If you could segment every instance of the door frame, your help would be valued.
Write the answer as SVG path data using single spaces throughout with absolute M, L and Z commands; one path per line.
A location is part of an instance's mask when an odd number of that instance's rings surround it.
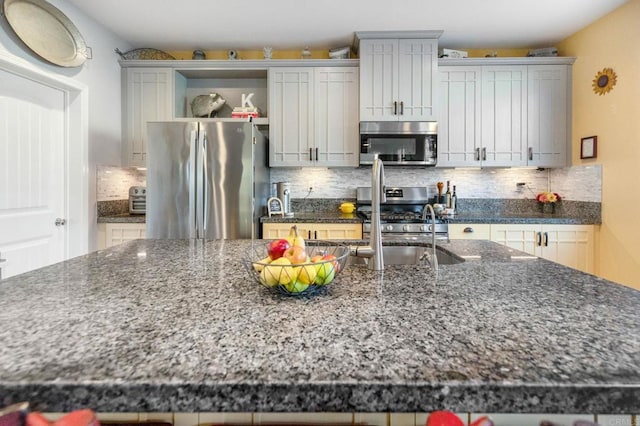
M 57 89 L 64 93 L 64 186 L 65 196 L 64 217 L 67 221 L 65 232 L 65 248 L 64 259 L 88 253 L 89 231 L 88 138 L 88 86 L 70 78 L 54 74 L 40 69 L 23 59 L 4 53 L 0 51 L 0 70 L 8 72 L 20 77 L 28 79 L 36 83 Z

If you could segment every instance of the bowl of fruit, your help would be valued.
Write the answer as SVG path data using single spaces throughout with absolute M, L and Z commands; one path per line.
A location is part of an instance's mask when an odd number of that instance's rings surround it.
M 254 243 L 248 254 L 243 260 L 244 265 L 252 279 L 261 285 L 282 294 L 298 296 L 314 294 L 333 282 L 340 273 L 344 270 L 350 250 L 348 246 L 336 242 L 317 240 L 305 241 L 298 233 L 295 224 L 286 238 L 272 240 L 261 243 Z

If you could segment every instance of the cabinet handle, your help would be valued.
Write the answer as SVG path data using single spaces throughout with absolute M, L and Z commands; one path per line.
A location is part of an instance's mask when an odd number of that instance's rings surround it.
M 475 161 L 480 161 L 480 148 L 476 148 L 475 151 L 474 157 Z
M 400 115 L 403 115 L 404 113 L 404 108 L 403 106 L 404 104 L 402 100 L 400 103 Z
M 475 230 L 471 227 L 465 227 L 463 231 L 465 233 L 473 233 L 474 231 Z
M 482 160 L 485 161 L 487 160 L 486 153 L 486 148 L 483 147 L 482 150 Z
M 542 245 L 542 236 L 541 232 L 537 232 L 537 245 L 540 246 Z
M 315 160 L 318 161 L 319 161 L 319 148 L 316 147 L 315 150 Z
M 530 147 L 528 149 L 528 158 L 531 162 L 533 159 L 533 149 L 534 148 Z
M 547 247 L 548 245 L 549 236 L 548 238 L 548 232 L 544 232 L 544 246 Z
M 394 110 L 393 114 L 396 115 L 397 115 L 397 101 L 394 101 Z
M 314 239 L 318 240 L 316 239 L 318 239 L 317 231 L 318 230 L 314 231 Z

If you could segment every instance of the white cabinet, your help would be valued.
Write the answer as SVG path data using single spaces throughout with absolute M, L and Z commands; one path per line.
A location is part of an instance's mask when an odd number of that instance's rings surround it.
M 437 75 L 437 39 L 420 39 L 366 38 L 359 41 L 360 71 L 360 121 L 436 121 L 434 88 Z
M 476 149 L 476 159 L 484 167 L 508 166 L 521 166 L 526 165 L 526 154 L 527 86 L 527 66 L 507 65 L 509 66 L 483 66 L 481 81 L 481 128 L 480 147 Z
M 133 68 L 124 68 L 122 73 L 123 79 L 123 165 L 146 167 L 147 140 L 146 127 L 148 121 L 160 121 L 172 119 L 173 93 L 173 71 L 169 68 Z
M 481 114 L 480 110 L 481 66 L 444 66 L 439 68 L 439 94 L 440 104 L 439 109 L 440 117 L 438 121 L 438 158 L 437 165 L 443 167 L 452 167 L 476 165 L 477 152 L 480 148 L 480 120 Z
M 483 240 L 491 240 L 491 224 L 471 224 L 453 223 L 448 225 L 449 239 Z
M 359 69 L 355 67 L 319 67 L 314 69 L 315 91 L 314 95 L 315 101 L 315 165 L 332 167 L 341 166 L 357 167 L 359 163 L 359 119 L 358 115 L 359 83 Z
M 271 167 L 284 166 L 316 166 L 333 167 L 346 166 L 355 167 L 359 164 L 358 106 L 358 69 L 354 67 L 284 67 L 269 69 L 269 89 L 270 133 L 269 163 Z
M 362 239 L 362 224 L 358 223 L 295 223 L 297 227 L 299 235 L 306 239 L 334 240 L 357 239 Z M 262 234 L 264 239 L 276 239 L 288 237 L 291 226 L 295 224 L 294 223 L 264 223 L 262 226 Z
M 564 167 L 570 159 L 571 85 L 571 68 L 574 58 L 498 59 L 481 59 L 449 60 L 442 61 L 438 72 L 439 106 L 438 167 L 511 167 L 524 166 L 547 167 Z
M 146 236 L 146 224 L 142 223 L 102 223 L 98 225 L 98 248 L 99 250 L 111 247 L 127 241 L 138 239 L 144 239 Z
M 594 270 L 594 225 L 551 225 L 529 224 L 491 224 L 491 240 L 515 249 L 540 257 L 592 274 Z
M 570 158 L 570 129 L 571 67 L 567 65 L 541 65 L 528 67 L 528 106 L 527 139 L 528 145 L 527 166 L 552 167 L 562 167 L 567 165 Z

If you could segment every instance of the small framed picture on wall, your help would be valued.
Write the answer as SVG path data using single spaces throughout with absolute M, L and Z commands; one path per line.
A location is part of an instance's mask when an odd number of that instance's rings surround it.
M 585 159 L 596 158 L 597 154 L 597 136 L 586 137 L 581 139 L 581 143 L 580 158 Z

